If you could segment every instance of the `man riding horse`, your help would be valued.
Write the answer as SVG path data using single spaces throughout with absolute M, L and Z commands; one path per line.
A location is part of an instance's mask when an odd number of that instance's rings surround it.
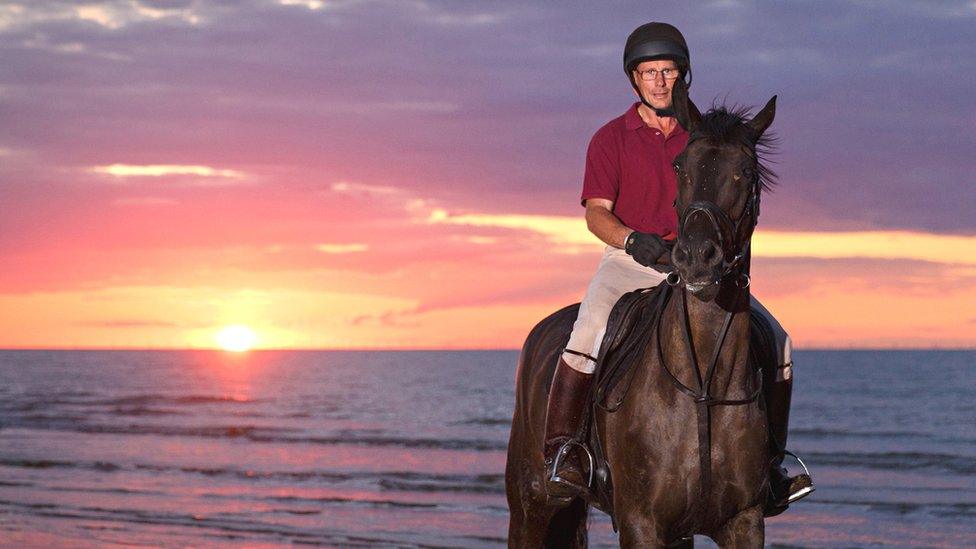
M 681 31 L 666 23 L 654 22 L 640 26 L 626 39 L 623 66 L 639 101 L 597 131 L 588 147 L 581 203 L 586 207 L 585 220 L 590 231 L 607 244 L 601 262 L 586 291 L 566 349 L 560 356 L 549 394 L 545 424 L 544 449 L 547 471 L 551 471 L 560 449 L 579 431 L 606 325 L 613 305 L 626 292 L 660 284 L 670 270 L 670 252 L 679 227 L 674 205 L 677 187 L 673 163 L 688 143 L 689 135 L 677 122 L 672 107 L 672 89 L 677 79 L 691 84 L 690 53 Z M 792 386 L 791 340 L 781 326 L 763 306 L 752 297 L 752 307 L 760 312 L 773 328 L 778 369 L 771 387 L 764 387 L 773 459 L 769 467 L 772 507 L 780 509 L 813 491 L 813 483 L 806 473 L 789 478 L 783 464 Z M 587 487 L 579 448 L 573 445 L 546 480 L 550 504 L 566 505 Z

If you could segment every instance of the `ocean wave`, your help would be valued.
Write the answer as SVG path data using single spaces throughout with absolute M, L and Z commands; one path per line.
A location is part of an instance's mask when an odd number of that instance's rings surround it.
M 131 407 L 117 406 L 112 408 L 107 412 L 112 415 L 123 416 L 132 416 L 136 417 L 143 416 L 181 416 L 192 415 L 187 411 L 168 409 L 155 408 L 147 406 L 137 406 Z
M 477 418 L 473 419 L 455 422 L 454 425 L 473 425 L 496 426 L 503 426 L 507 427 L 511 425 L 512 421 L 511 418 Z
M 804 456 L 805 460 L 813 466 L 822 465 L 849 467 L 861 467 L 873 469 L 896 470 L 933 469 L 966 476 L 976 475 L 976 458 L 949 454 L 914 452 L 888 452 L 866 453 L 838 452 L 807 452 Z
M 401 473 L 393 475 L 384 475 L 379 481 L 380 487 L 387 490 L 400 491 L 445 492 L 504 493 L 505 489 L 504 474 L 458 475 L 436 475 L 412 473 Z
M 855 431 L 818 428 L 802 429 L 790 429 L 790 435 L 818 439 L 828 439 L 839 438 L 850 439 L 879 438 L 902 439 L 912 439 L 948 443 L 976 443 L 976 439 L 956 436 L 949 436 L 907 431 Z
M 36 459 L 0 458 L 0 466 L 36 469 L 63 468 L 75 468 L 91 470 L 103 472 L 113 472 L 124 468 L 118 464 L 102 461 L 94 461 L 90 462 Z
M 433 509 L 444 507 L 440 504 L 427 502 L 416 502 L 354 497 L 329 496 L 315 497 L 281 496 L 271 496 L 257 499 L 280 502 L 303 503 L 319 503 L 348 504 L 372 507 L 387 507 L 421 509 Z
M 489 451 L 506 450 L 507 442 L 497 440 L 456 438 L 429 438 L 382 435 L 382 430 L 373 429 L 355 430 L 342 430 L 328 436 L 302 436 L 303 429 L 249 425 L 178 426 L 126 424 L 93 424 L 80 417 L 24 416 L 15 421 L 10 421 L 1 426 L 84 433 L 128 435 L 145 435 L 165 437 L 189 437 L 243 439 L 259 443 L 280 444 L 351 445 L 382 447 L 387 446 L 395 447 L 452 450 Z
M 266 521 L 254 516 L 240 518 L 219 514 L 212 516 L 184 512 L 150 511 L 138 509 L 117 509 L 95 506 L 37 503 L 29 503 L 0 499 L 0 511 L 10 511 L 38 516 L 94 522 L 110 520 L 140 528 L 152 525 L 189 528 L 197 532 L 210 531 L 222 538 L 237 538 L 241 536 L 259 536 L 264 539 L 270 538 L 285 543 L 349 547 L 370 547 L 385 546 L 408 547 L 457 547 L 458 543 L 445 545 L 418 539 L 413 535 L 401 532 L 386 532 L 368 533 L 338 529 L 311 529 Z M 464 539 L 481 539 L 465 536 L 457 536 L 461 545 L 465 545 Z M 505 542 L 503 538 L 489 538 L 495 543 Z
M 228 467 L 198 467 L 137 463 L 130 465 L 100 461 L 43 460 L 0 458 L 0 466 L 39 469 L 53 468 L 87 470 L 110 473 L 129 471 L 144 471 L 165 475 L 184 474 L 231 478 L 237 480 L 286 482 L 321 482 L 332 485 L 347 483 L 353 483 L 374 485 L 381 491 L 497 493 L 504 493 L 504 474 L 446 474 L 405 471 L 333 471 L 315 470 L 293 471 L 266 471 Z
M 251 425 L 227 425 L 194 427 L 147 425 L 78 425 L 75 431 L 87 433 L 101 433 L 135 435 L 176 436 L 183 437 L 228 438 L 232 439 L 241 438 L 257 441 L 261 439 L 270 439 L 281 438 L 270 435 L 274 433 L 293 432 L 301 431 L 297 429 L 262 427 Z
M 286 509 L 271 509 L 270 512 L 273 513 L 282 513 L 298 515 L 313 515 L 322 514 L 322 511 L 317 509 Z
M 260 440 L 266 442 L 308 443 L 330 445 L 341 444 L 375 446 L 389 446 L 411 448 L 420 448 L 446 450 L 498 451 L 507 449 L 507 442 L 479 439 L 427 438 L 398 437 L 393 436 L 339 436 L 335 437 L 327 437 L 287 438 Z
M 383 472 L 361 471 L 338 472 L 326 471 L 257 471 L 248 469 L 220 468 L 163 467 L 146 465 L 138 465 L 138 469 L 150 469 L 162 472 L 171 472 L 174 468 L 183 473 L 191 473 L 214 477 L 224 476 L 252 480 L 268 480 L 289 482 L 320 481 L 336 484 L 348 482 L 368 483 L 388 491 L 498 493 L 505 493 L 504 474 L 484 474 L 476 475 L 423 473 L 403 471 L 389 471 Z
M 171 396 L 150 394 L 111 398 L 75 398 L 64 393 L 29 396 L 21 395 L 17 398 L 0 400 L 0 417 L 5 419 L 8 425 L 14 425 L 18 422 L 34 422 L 51 419 L 60 424 L 67 420 L 82 421 L 91 416 L 105 414 L 113 416 L 188 416 L 203 413 L 195 406 L 205 406 L 208 413 L 245 418 L 272 419 L 309 419 L 314 416 L 307 410 L 287 410 L 276 406 L 272 399 L 259 399 L 234 396 L 191 395 L 187 396 Z M 339 403 L 316 405 L 316 416 L 328 419 L 353 419 L 353 414 Z
M 823 499 L 819 497 L 810 497 L 809 502 L 813 504 L 857 506 L 864 507 L 873 511 L 900 515 L 915 512 L 925 512 L 938 516 L 952 515 L 962 517 L 976 517 L 976 503 L 944 503 L 910 502 L 845 499 Z
M 93 393 L 73 392 L 59 392 L 55 393 L 30 393 L 24 394 L 19 398 L 19 402 L 7 404 L 4 409 L 14 411 L 27 411 L 35 409 L 61 405 L 78 406 L 100 406 L 111 407 L 167 405 L 174 405 L 178 406 L 208 404 L 224 404 L 247 405 L 265 402 L 261 399 L 255 399 L 237 396 L 217 395 L 194 395 L 178 396 L 159 394 L 143 394 L 113 398 L 102 398 L 98 395 Z

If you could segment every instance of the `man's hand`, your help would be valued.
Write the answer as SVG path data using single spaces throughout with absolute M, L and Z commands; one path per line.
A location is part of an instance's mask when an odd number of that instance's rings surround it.
M 645 233 L 634 231 L 627 238 L 625 244 L 625 250 L 627 254 L 632 256 L 639 264 L 649 267 L 656 268 L 658 264 L 666 265 L 670 265 L 670 250 L 674 243 L 673 241 L 667 242 L 662 239 L 659 235 L 651 233 Z

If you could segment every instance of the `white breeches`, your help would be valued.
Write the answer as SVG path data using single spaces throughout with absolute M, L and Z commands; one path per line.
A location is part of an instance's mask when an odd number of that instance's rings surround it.
M 655 286 L 665 280 L 665 274 L 639 264 L 622 249 L 607 246 L 596 272 L 591 280 L 581 304 L 567 348 L 596 357 L 599 353 L 608 318 L 614 305 L 623 294 L 637 289 Z M 790 379 L 791 372 L 788 367 L 791 362 L 791 342 L 788 335 L 779 323 L 759 301 L 752 297 L 751 305 L 765 316 L 770 323 L 776 336 L 778 364 L 782 366 L 776 376 L 781 379 Z M 573 368 L 580 372 L 592 373 L 596 366 L 589 358 L 563 352 L 563 359 Z

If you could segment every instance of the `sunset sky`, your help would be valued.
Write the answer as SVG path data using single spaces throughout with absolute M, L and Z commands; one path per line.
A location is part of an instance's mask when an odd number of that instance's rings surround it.
M 680 27 L 690 44 L 694 78 L 690 96 L 703 108 L 717 101 L 759 106 L 776 93 L 779 188 L 764 198 L 753 263 L 753 289 L 792 335 L 797 347 L 976 347 L 976 31 L 976 2 L 749 2 L 572 2 L 379 0 L 121 1 L 100 2 L 25 1 L 0 3 L 0 348 L 214 348 L 219 330 L 235 324 L 254 330 L 258 348 L 519 348 L 528 330 L 549 312 L 580 299 L 603 246 L 586 231 L 579 202 L 585 149 L 592 132 L 627 109 L 634 99 L 621 67 L 622 45 L 633 27 L 654 19 Z

